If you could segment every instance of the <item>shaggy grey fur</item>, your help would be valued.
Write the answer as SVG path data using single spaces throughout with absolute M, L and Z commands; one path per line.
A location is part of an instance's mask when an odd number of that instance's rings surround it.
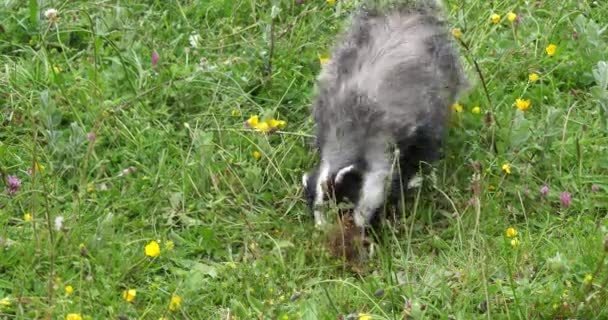
M 354 18 L 350 27 L 333 51 L 331 59 L 324 67 L 318 79 L 318 93 L 312 110 L 316 126 L 317 146 L 322 162 L 303 178 L 307 196 L 317 224 L 321 226 L 325 222 L 323 212 L 317 207 L 329 199 L 328 192 L 333 194 L 338 202 L 349 200 L 355 204 L 354 221 L 360 227 L 368 225 L 382 206 L 386 197 L 386 183 L 390 184 L 392 201 L 401 198 L 402 189 L 417 171 L 421 162 L 437 160 L 451 105 L 468 85 L 450 37 L 440 17 L 439 7 L 432 0 L 411 0 L 386 9 L 362 9 Z M 399 170 L 393 170 L 393 150 L 399 148 Z

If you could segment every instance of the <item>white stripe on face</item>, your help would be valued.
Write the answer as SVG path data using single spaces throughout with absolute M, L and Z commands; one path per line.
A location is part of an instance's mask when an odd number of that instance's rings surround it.
M 328 163 L 322 162 L 319 174 L 316 183 L 315 198 L 314 203 L 315 207 L 314 212 L 315 223 L 317 226 L 321 226 L 325 224 L 325 218 L 323 212 L 319 211 L 317 207 L 323 204 L 324 196 L 324 191 L 323 184 L 326 183 L 329 175 L 329 168 L 330 170 Z

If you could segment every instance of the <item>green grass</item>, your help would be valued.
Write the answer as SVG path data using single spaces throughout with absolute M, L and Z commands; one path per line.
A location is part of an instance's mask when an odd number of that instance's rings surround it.
M 309 113 L 320 54 L 326 53 L 354 6 L 350 3 L 306 0 L 301 6 L 287 0 L 277 1 L 272 29 L 272 1 L 246 0 L 222 1 L 33 1 L 5 0 L 0 6 L 0 164 L 7 188 L 9 176 L 18 176 L 23 186 L 11 196 L 3 186 L 0 201 L 0 319 L 63 319 L 72 312 L 91 319 L 330 319 L 363 312 L 375 319 L 424 319 L 608 319 L 608 262 L 604 238 L 608 232 L 608 95 L 608 69 L 597 64 L 608 59 L 608 35 L 599 31 L 608 24 L 608 4 L 597 1 L 447 1 L 449 24 L 462 29 L 465 46 L 460 46 L 474 88 L 462 100 L 463 111 L 454 115 L 444 160 L 436 164 L 436 180 L 423 187 L 409 204 L 402 224 L 384 227 L 382 244 L 359 276 L 327 253 L 324 233 L 315 229 L 302 199 L 300 175 L 314 164 Z M 287 120 L 284 132 L 265 135 L 244 129 L 243 123 L 251 114 Z M 144 255 L 144 246 L 154 240 L 160 242 L 161 254 L 154 259 Z M 531 99 L 531 108 L 522 113 L 513 106 L 517 98 Z M 56 25 L 42 17 L 50 6 L 60 11 Z M 121 296 L 124 289 L 137 289 L 135 300 L 128 304 Z M 519 246 L 513 247 L 504 230 L 515 227 Z M 560 193 L 570 191 L 573 203 L 567 208 L 560 204 Z M 174 293 L 182 298 L 181 307 L 169 312 L 170 300 Z M 476 61 L 487 82 L 487 97 L 472 61 Z M 510 10 L 522 17 L 516 26 L 505 19 Z M 558 52 L 550 58 L 544 48 L 556 43 Z M 489 22 L 492 12 L 503 16 L 499 25 Z M 197 48 L 190 46 L 189 35 L 200 35 Z M 153 50 L 160 54 L 157 66 L 150 64 Z M 538 191 L 545 183 L 551 189 L 545 198 Z M 540 81 L 528 82 L 531 71 L 540 74 Z M 63 216 L 63 229 L 55 230 L 55 219 Z M 504 163 L 511 163 L 511 175 L 501 171 Z M 36 164 L 42 166 L 32 176 L 26 173 Z M 272 50 L 271 75 L 265 75 Z M 75 289 L 70 296 L 64 292 L 67 284 Z M 258 161 L 251 155 L 255 150 L 263 155 Z M 271 50 L 270 29 L 276 39 Z M 479 105 L 481 114 L 470 112 Z

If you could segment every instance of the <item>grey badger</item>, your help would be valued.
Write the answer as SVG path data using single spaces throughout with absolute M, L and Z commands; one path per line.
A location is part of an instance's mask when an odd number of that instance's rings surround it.
M 316 147 L 320 155 L 320 163 L 302 177 L 306 197 L 317 226 L 325 225 L 326 220 L 322 207 L 330 199 L 339 203 L 348 201 L 354 205 L 353 216 L 356 226 L 365 228 L 380 215 L 386 201 L 397 205 L 410 181 L 417 172 L 422 162 L 429 163 L 438 159 L 450 115 L 450 107 L 469 86 L 451 37 L 440 17 L 441 6 L 435 0 L 393 0 L 393 5 L 362 5 L 354 17 L 348 30 L 343 34 L 332 52 L 330 61 L 325 64 L 317 80 L 317 90 L 312 113 L 315 123 Z

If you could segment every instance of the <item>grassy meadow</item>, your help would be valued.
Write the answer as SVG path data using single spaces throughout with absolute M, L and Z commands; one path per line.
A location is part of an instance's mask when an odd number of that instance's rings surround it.
M 455 106 L 444 159 L 434 165 L 434 173 L 416 190 L 400 223 L 384 226 L 375 254 L 357 273 L 327 251 L 326 232 L 316 229 L 302 197 L 301 175 L 316 162 L 309 109 L 314 93 L 314 82 L 335 38 L 356 6 L 355 0 L 166 0 L 2 0 L 0 8 L 0 319 L 363 319 L 608 319 L 608 68 L 608 2 L 583 0 L 508 1 L 446 0 L 444 10 L 473 87 Z M 253 130 L 243 124 L 254 116 L 274 130 Z

